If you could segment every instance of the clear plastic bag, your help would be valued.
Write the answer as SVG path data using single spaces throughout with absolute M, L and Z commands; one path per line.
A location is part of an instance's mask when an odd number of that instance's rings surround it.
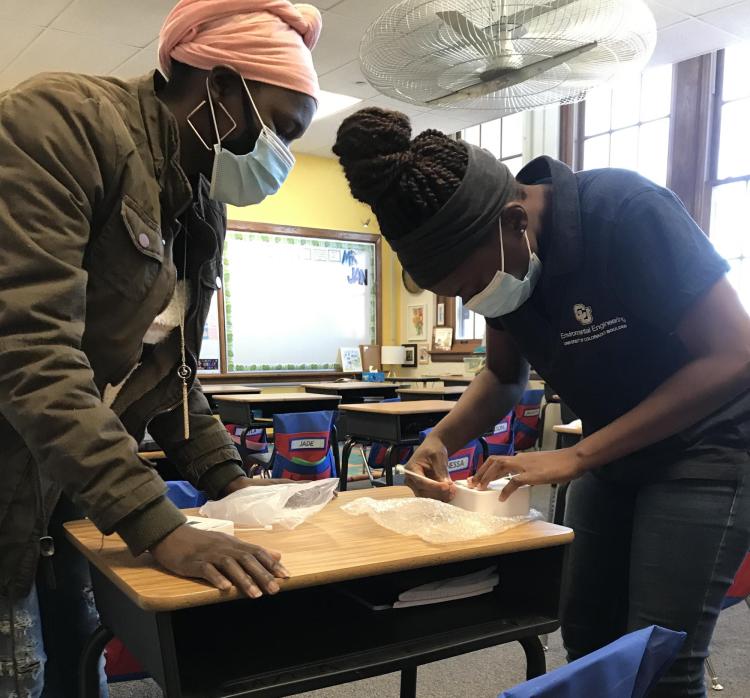
M 543 518 L 539 512 L 531 510 L 528 515 L 513 517 L 499 517 L 487 514 L 468 511 L 444 502 L 430 499 L 409 497 L 381 500 L 365 497 L 353 501 L 343 506 L 343 510 L 353 515 L 367 514 L 378 524 L 394 532 L 404 535 L 415 535 L 429 543 L 447 543 L 472 540 L 500 533 L 526 522 Z
M 230 520 L 237 524 L 252 527 L 278 526 L 288 529 L 295 528 L 311 516 L 324 508 L 332 498 L 339 481 L 337 477 L 321 480 L 308 482 L 249 487 L 241 489 L 219 500 L 206 502 L 198 511 L 201 515 L 213 518 Z

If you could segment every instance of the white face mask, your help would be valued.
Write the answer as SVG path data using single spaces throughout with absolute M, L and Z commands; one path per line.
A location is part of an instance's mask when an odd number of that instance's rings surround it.
M 222 136 L 219 134 L 216 115 L 210 91 L 207 84 L 208 102 L 218 142 L 212 147 L 215 152 L 209 195 L 212 199 L 237 206 L 245 206 L 259 203 L 267 197 L 276 193 L 287 178 L 295 163 L 295 158 L 289 149 L 273 130 L 264 124 L 256 107 L 244 79 L 240 78 L 260 124 L 261 130 L 254 148 L 250 153 L 238 155 L 222 147 L 221 142 L 236 128 L 236 124 L 222 104 L 218 104 L 232 122 L 230 130 Z M 188 117 L 188 122 L 205 146 L 210 149 L 195 128 Z
M 504 252 L 502 232 L 500 227 L 501 270 L 497 272 L 491 281 L 482 291 L 471 298 L 464 307 L 485 317 L 492 318 L 503 316 L 515 311 L 529 299 L 541 274 L 542 269 L 541 262 L 535 253 L 532 253 L 527 235 L 524 229 L 524 235 L 529 253 L 529 265 L 527 273 L 523 279 L 519 279 L 504 271 Z

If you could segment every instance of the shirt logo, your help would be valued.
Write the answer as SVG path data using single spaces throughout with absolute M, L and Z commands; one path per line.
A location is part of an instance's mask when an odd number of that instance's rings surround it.
M 574 317 L 581 325 L 586 326 L 593 324 L 593 315 L 592 308 L 583 304 L 576 304 L 573 308 Z

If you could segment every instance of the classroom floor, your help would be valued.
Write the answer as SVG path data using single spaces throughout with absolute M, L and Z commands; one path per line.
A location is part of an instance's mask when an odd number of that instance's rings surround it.
M 423 666 L 418 671 L 418 698 L 496 698 L 502 691 L 524 681 L 525 666 L 523 652 L 517 643 L 492 648 Z M 747 659 L 750 648 L 750 610 L 742 604 L 722 612 L 713 641 L 713 661 L 725 690 L 721 692 L 709 691 L 709 698 L 747 698 L 750 694 L 750 663 Z M 396 673 L 299 695 L 305 698 L 395 698 L 399 695 L 399 677 Z M 162 692 L 152 680 L 117 684 L 110 687 L 110 698 L 161 698 Z M 548 670 L 561 666 L 566 661 L 559 632 L 549 637 Z M 547 512 L 549 487 L 534 487 L 532 506 L 542 512 Z M 353 485 L 357 488 L 370 486 L 366 481 Z

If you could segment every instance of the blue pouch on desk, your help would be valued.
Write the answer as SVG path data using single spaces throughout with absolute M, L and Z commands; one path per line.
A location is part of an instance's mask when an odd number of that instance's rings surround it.
M 272 477 L 296 480 L 318 480 L 337 476 L 330 440 L 334 411 L 321 411 L 300 413 L 278 414 L 273 416 L 275 449 L 272 464 Z
M 645 698 L 675 659 L 687 633 L 671 631 L 657 626 L 651 626 L 625 636 L 599 650 L 549 673 L 526 682 L 500 694 L 500 698 L 579 698 L 583 696 L 606 696 L 610 698 Z
M 483 454 L 481 445 L 478 440 L 474 440 L 448 457 L 448 468 L 449 474 L 452 480 L 463 480 L 473 475 L 481 464 L 483 459 Z M 423 441 L 432 430 L 431 428 L 420 431 L 420 441 Z
M 166 497 L 176 506 L 182 509 L 200 507 L 207 501 L 207 497 L 204 492 L 198 490 L 186 481 L 166 481 L 167 488 Z

